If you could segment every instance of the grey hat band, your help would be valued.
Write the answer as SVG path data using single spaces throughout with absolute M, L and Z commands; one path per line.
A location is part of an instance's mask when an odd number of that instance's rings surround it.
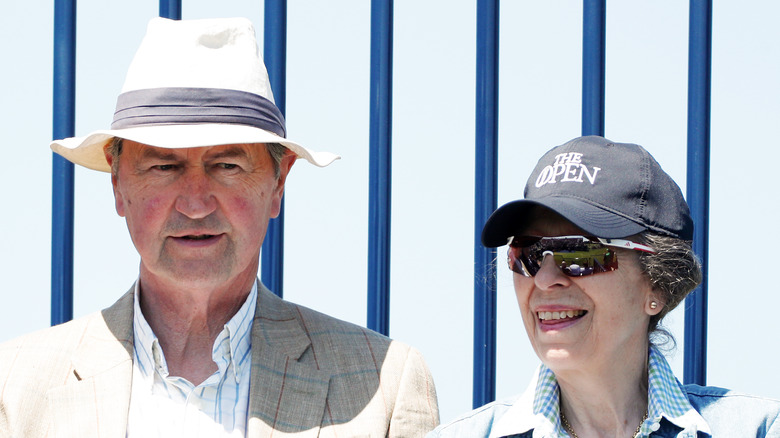
M 286 139 L 286 133 L 284 117 L 273 102 L 257 94 L 229 89 L 171 87 L 135 90 L 123 93 L 119 96 L 111 129 L 121 129 L 148 125 L 171 124 L 212 123 L 239 124 L 256 127 L 273 133 Z

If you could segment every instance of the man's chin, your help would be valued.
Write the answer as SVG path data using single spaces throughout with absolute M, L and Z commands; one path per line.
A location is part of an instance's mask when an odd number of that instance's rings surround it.
M 200 260 L 196 261 L 179 261 L 176 263 L 165 263 L 153 270 L 149 270 L 149 274 L 159 278 L 164 281 L 173 282 L 182 287 L 195 287 L 200 288 L 212 285 L 214 286 L 224 284 L 230 280 L 235 274 L 229 265 L 217 261 Z

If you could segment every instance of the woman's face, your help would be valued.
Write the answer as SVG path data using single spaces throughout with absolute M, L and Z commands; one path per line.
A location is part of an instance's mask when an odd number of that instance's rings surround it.
M 648 279 L 641 273 L 636 250 L 617 249 L 618 270 L 581 277 L 568 277 L 557 267 L 552 257 L 546 257 L 538 273 L 533 278 L 514 273 L 514 287 L 526 330 L 534 350 L 542 361 L 556 373 L 569 369 L 584 369 L 591 366 L 602 367 L 646 353 L 650 313 L 657 313 L 661 306 L 657 310 L 650 309 L 650 302 L 655 299 Z M 538 214 L 526 229 L 525 234 L 546 237 L 587 234 L 560 216 L 549 212 Z M 557 319 L 553 312 L 558 312 Z

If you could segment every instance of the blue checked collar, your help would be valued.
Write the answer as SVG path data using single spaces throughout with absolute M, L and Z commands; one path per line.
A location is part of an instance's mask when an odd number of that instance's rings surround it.
M 552 370 L 541 364 L 525 392 L 514 402 L 512 406 L 497 422 L 490 434 L 490 438 L 504 437 L 527 432 L 533 430 L 533 438 L 556 438 L 569 436 L 563 427 L 560 418 L 560 394 L 558 382 Z M 698 431 L 711 433 L 708 425 L 701 415 L 693 408 L 663 355 L 656 347 L 651 345 L 649 350 L 648 377 L 648 418 L 642 425 L 638 437 L 647 437 L 654 431 L 659 430 L 661 418 L 665 418 L 685 431 Z
M 216 374 L 224 375 L 232 362 L 232 375 L 239 384 L 242 368 L 249 365 L 251 357 L 251 330 L 254 317 L 257 299 L 257 282 L 255 282 L 246 300 L 236 314 L 225 324 L 224 328 L 217 337 L 212 348 L 212 358 L 219 368 Z M 134 340 L 134 355 L 135 361 L 144 378 L 153 377 L 153 370 L 157 371 L 160 377 L 164 379 L 169 376 L 167 365 L 163 352 L 158 339 L 149 325 L 141 311 L 139 297 L 140 290 L 139 281 L 136 281 L 134 289 L 134 316 L 133 320 Z
M 651 345 L 650 349 L 648 373 L 649 380 L 648 385 L 648 418 L 644 423 L 640 431 L 640 436 L 645 436 L 659 429 L 661 418 L 665 418 L 672 423 L 686 431 L 711 433 L 709 426 L 701 415 L 690 404 L 681 384 L 675 377 L 668 363 L 663 355 L 656 347 Z

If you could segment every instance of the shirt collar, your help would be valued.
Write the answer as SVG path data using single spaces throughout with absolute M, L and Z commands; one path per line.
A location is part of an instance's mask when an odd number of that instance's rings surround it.
M 710 428 L 704 419 L 691 405 L 681 385 L 674 375 L 668 363 L 662 354 L 655 346 L 651 346 L 649 355 L 648 410 L 648 420 L 642 425 L 642 432 L 647 434 L 659 428 L 661 419 L 664 418 L 684 430 L 699 431 L 710 434 Z
M 533 431 L 533 438 L 548 436 L 567 436 L 560 422 L 559 386 L 554 374 L 549 368 L 541 364 L 526 390 L 497 422 L 490 434 L 490 438 L 503 437 Z M 711 433 L 708 425 L 701 415 L 693 408 L 663 355 L 656 347 L 651 345 L 649 352 L 648 373 L 648 419 L 643 423 L 639 436 L 647 436 L 659 428 L 661 419 L 665 418 L 684 430 L 698 431 Z
M 232 374 L 236 382 L 240 381 L 242 368 L 250 365 L 251 351 L 251 330 L 255 312 L 257 299 L 257 282 L 254 283 L 246 300 L 236 314 L 227 322 L 215 341 L 212 350 L 212 358 L 217 365 L 221 374 L 225 373 L 232 362 Z M 134 316 L 133 320 L 135 361 L 144 378 L 151 377 L 155 368 L 163 378 L 168 377 L 168 370 L 166 361 L 158 339 L 149 325 L 140 308 L 140 282 L 136 281 L 134 288 Z
M 549 368 L 542 364 L 538 368 L 525 391 L 496 423 L 488 437 L 493 438 L 504 437 L 527 432 L 533 429 L 533 437 L 556 436 L 566 436 L 560 423 L 559 410 L 559 390 L 557 379 Z
M 251 330 L 257 302 L 257 282 L 255 281 L 245 302 L 235 315 L 231 318 L 215 341 L 211 355 L 223 373 L 225 371 L 219 361 L 225 361 L 225 370 L 231 360 L 234 366 L 232 368 L 236 383 L 240 383 L 241 370 L 250 363 L 251 353 Z M 229 345 L 229 349 L 224 348 Z

